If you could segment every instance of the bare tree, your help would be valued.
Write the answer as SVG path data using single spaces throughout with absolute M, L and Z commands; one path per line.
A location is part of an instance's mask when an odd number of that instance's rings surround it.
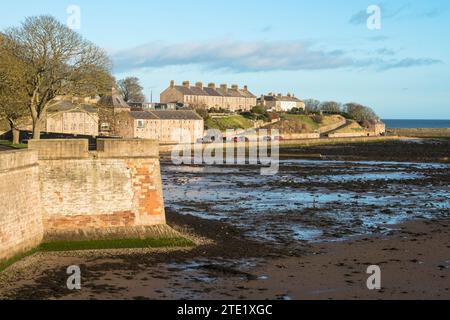
M 342 105 L 337 102 L 333 101 L 329 101 L 321 103 L 320 107 L 321 111 L 326 112 L 324 113 L 338 114 L 342 111 L 341 106 Z
M 117 84 L 118 88 L 122 95 L 125 102 L 130 102 L 141 103 L 145 102 L 145 97 L 143 93 L 143 88 L 140 84 L 139 78 L 135 77 L 129 77 L 118 81 Z
M 13 144 L 18 144 L 20 137 L 19 120 L 28 114 L 27 101 L 27 97 L 24 80 L 25 76 L 25 66 L 17 59 L 3 46 L 4 40 L 0 33 L 0 119 L 7 119 L 13 138 L 12 140 Z
M 56 98 L 64 95 L 85 97 L 108 92 L 114 84 L 110 72 L 111 64 L 105 52 L 50 16 L 28 17 L 20 27 L 7 30 L 5 34 L 5 42 L 17 58 L 25 64 L 27 69 L 25 74 L 26 90 L 28 97 L 28 105 L 33 123 L 33 139 L 40 139 L 41 128 L 46 116 L 47 110 L 53 105 L 57 103 Z
M 315 112 L 319 112 L 320 110 L 320 108 L 321 102 L 317 100 L 313 99 L 308 99 L 304 101 L 305 103 L 307 113 L 308 112 L 314 113 Z

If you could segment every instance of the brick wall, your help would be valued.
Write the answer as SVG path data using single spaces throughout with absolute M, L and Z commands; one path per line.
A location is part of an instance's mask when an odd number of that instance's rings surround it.
M 80 239 L 74 235 L 90 239 L 117 237 L 123 238 L 124 229 L 131 231 L 136 228 L 165 224 L 165 217 L 160 170 L 158 144 L 149 140 L 98 140 L 98 152 L 88 153 L 87 140 L 42 140 L 40 141 L 30 141 L 29 149 L 39 151 L 40 184 L 43 220 L 46 240 Z M 58 150 L 53 153 L 48 150 Z
M 6 151 L 0 153 L 0 261 L 10 258 L 17 254 L 24 252 L 36 246 L 41 242 L 43 235 L 43 228 L 40 207 L 39 182 L 38 184 L 39 172 L 37 153 L 32 151 Z

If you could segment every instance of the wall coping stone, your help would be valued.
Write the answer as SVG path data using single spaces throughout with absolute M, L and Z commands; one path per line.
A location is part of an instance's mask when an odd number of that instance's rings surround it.
M 97 154 L 98 158 L 159 158 L 159 144 L 156 140 L 136 139 L 97 139 Z
M 4 151 L 0 152 L 0 172 L 4 172 L 16 170 L 25 167 L 38 165 L 38 154 L 36 151 L 28 150 L 13 150 L 11 151 Z

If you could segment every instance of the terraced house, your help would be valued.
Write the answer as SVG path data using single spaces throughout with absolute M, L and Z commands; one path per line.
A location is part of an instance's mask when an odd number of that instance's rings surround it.
M 234 112 L 241 110 L 244 111 L 250 111 L 256 104 L 256 96 L 251 93 L 246 85 L 242 89 L 237 85 L 232 85 L 230 88 L 227 84 L 223 84 L 217 87 L 215 83 L 210 83 L 206 88 L 202 82 L 197 82 L 195 86 L 191 86 L 189 81 L 185 81 L 180 85 L 176 85 L 174 81 L 171 81 L 169 87 L 161 93 L 160 99 L 161 103 L 179 103 L 193 107 L 201 107 L 209 109 L 222 109 Z

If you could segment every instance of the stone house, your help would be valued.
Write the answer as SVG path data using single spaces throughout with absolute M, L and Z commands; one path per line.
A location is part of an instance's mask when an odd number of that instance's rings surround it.
M 99 118 L 99 131 L 101 135 L 106 136 L 111 136 L 116 135 L 116 126 L 120 125 L 120 123 L 126 121 L 128 117 L 128 113 L 131 111 L 131 107 L 124 101 L 122 97 L 113 87 L 111 95 L 101 97 L 97 104 L 98 108 Z
M 288 93 L 285 97 L 281 94 L 276 95 L 272 94 L 265 95 L 261 96 L 258 100 L 259 105 L 261 105 L 271 110 L 278 112 L 288 112 L 295 108 L 300 109 L 306 110 L 306 106 L 304 102 L 292 95 Z
M 43 130 L 48 133 L 57 133 L 77 135 L 98 136 L 99 134 L 99 118 L 97 109 L 93 105 L 74 102 L 67 100 L 61 100 L 56 105 L 51 107 L 47 112 L 48 112 Z
M 256 97 L 249 91 L 247 85 L 240 89 L 238 85 L 233 85 L 230 87 L 224 83 L 218 87 L 213 83 L 210 83 L 206 88 L 202 82 L 197 82 L 195 86 L 191 86 L 189 81 L 184 81 L 181 86 L 179 85 L 175 85 L 175 81 L 171 81 L 169 87 L 161 93 L 160 99 L 161 103 L 177 103 L 194 107 L 203 107 L 209 109 L 223 109 L 235 112 L 239 110 L 245 111 L 249 111 L 252 107 L 256 106 Z
M 189 110 L 148 110 L 146 111 L 132 111 L 122 114 L 127 117 L 121 119 L 116 128 L 116 134 L 124 138 L 135 138 L 156 140 L 162 143 L 178 143 L 185 142 L 188 134 L 191 142 L 195 142 L 203 137 L 204 133 L 204 120 L 195 111 Z

